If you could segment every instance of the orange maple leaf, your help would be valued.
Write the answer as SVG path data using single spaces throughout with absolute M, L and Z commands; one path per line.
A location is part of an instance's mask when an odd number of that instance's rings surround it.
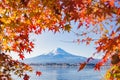
M 92 0 L 88 0 L 88 4 L 90 4 Z
M 77 71 L 79 71 L 85 68 L 85 67 L 87 63 L 85 61 L 84 63 L 80 63 L 79 70 Z
M 109 3 L 112 8 L 114 6 L 114 2 L 116 1 L 112 0 L 109 2 Z

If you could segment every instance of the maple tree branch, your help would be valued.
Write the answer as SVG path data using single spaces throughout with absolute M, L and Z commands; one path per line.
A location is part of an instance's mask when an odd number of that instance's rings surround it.
M 103 25 L 104 29 L 107 31 L 110 31 L 108 30 L 104 24 Z M 110 36 L 109 32 L 107 34 L 109 38 Z
M 85 34 L 84 31 L 79 31 L 82 32 L 83 32 L 82 34 L 81 32 L 81 34 L 76 32 L 72 30 L 70 31 L 76 34 L 78 36 L 83 36 L 88 34 L 92 32 L 96 27 L 95 26 L 92 30 L 85 32 Z
M 65 41 L 65 40 L 60 40 L 61 42 L 65 42 L 66 43 L 67 42 L 67 43 L 78 43 L 77 39 L 72 41 Z M 91 41 L 96 41 L 100 39 L 93 39 Z M 85 43 L 83 41 L 80 41 L 80 42 Z M 82 40 L 82 39 L 81 39 Z M 86 41 L 85 42 L 86 42 Z

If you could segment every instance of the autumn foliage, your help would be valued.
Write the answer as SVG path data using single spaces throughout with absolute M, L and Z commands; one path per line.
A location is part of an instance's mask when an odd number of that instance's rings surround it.
M 45 30 L 52 31 L 55 33 L 61 31 L 61 30 L 70 32 L 72 27 L 75 27 L 70 24 L 75 21 L 78 25 L 77 29 L 80 30 L 85 30 L 79 33 L 75 32 L 77 37 L 83 37 L 72 42 L 82 43 L 86 43 L 88 45 L 92 42 L 94 42 L 96 46 L 96 51 L 94 55 L 102 53 L 104 53 L 104 55 L 101 60 L 101 61 L 96 64 L 95 69 L 99 70 L 101 66 L 105 64 L 110 58 L 111 62 L 111 65 L 114 66 L 120 67 L 120 56 L 120 5 L 120 1 L 118 0 L 0 0 L 0 49 L 1 53 L 0 60 L 5 61 L 5 59 L 8 59 L 6 65 L 14 66 L 20 64 L 26 66 L 26 65 L 15 61 L 10 58 L 10 60 L 8 57 L 4 57 L 2 53 L 11 52 L 11 51 L 16 52 L 17 52 L 19 57 L 24 60 L 24 52 L 26 52 L 30 53 L 34 47 L 34 43 L 33 42 L 29 40 L 29 34 L 31 33 L 40 34 Z M 120 76 L 111 76 L 106 78 L 112 80 L 116 79 L 120 79 Z M 80 70 L 84 68 L 84 67 L 90 60 L 89 58 L 88 61 L 84 63 L 80 66 Z M 93 36 L 89 36 L 89 34 L 96 35 L 94 34 L 98 35 L 95 39 Z M 24 80 L 28 80 L 27 73 L 24 78 Z M 42 73 L 38 72 L 35 74 L 39 75 Z M 6 69 L 5 65 L 0 65 L 0 67 L 4 66 Z M 1 73 L 7 74 L 3 71 Z M 14 62 L 11 65 L 10 62 Z M 10 70 L 11 72 L 11 68 L 9 66 Z M 112 74 L 116 73 L 114 72 L 114 70 Z M 6 70 L 9 72 L 9 69 Z M 117 72 L 120 73 L 119 71 Z

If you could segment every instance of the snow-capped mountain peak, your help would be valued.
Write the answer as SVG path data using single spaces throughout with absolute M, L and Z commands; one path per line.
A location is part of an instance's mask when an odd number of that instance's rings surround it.
M 50 52 L 55 53 L 57 54 L 58 53 L 62 53 L 66 52 L 62 49 L 60 48 L 56 48 Z
M 60 48 L 56 48 L 54 49 L 47 54 L 48 55 L 54 55 L 52 56 L 58 55 L 62 55 L 66 56 L 67 55 L 72 55 Z

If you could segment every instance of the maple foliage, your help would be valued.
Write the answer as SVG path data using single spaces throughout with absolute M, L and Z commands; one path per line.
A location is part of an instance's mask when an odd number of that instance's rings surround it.
M 32 71 L 32 67 L 31 67 L 28 65 L 24 63 L 20 62 L 16 60 L 13 60 L 11 56 L 10 58 L 10 56 L 5 54 L 6 53 L 2 53 L 1 55 L 0 53 L 0 80 L 2 77 L 2 75 L 7 77 L 8 80 L 12 80 L 11 74 L 12 76 L 13 72 L 14 74 L 20 77 L 24 76 L 25 71 L 30 71 L 31 72 Z M 26 80 L 26 79 L 25 78 L 25 80 Z
M 25 74 L 23 79 L 25 80 L 29 80 L 29 76 L 26 74 Z
M 42 74 L 40 71 L 36 71 L 36 75 L 39 76 Z
M 87 63 L 85 62 L 83 63 L 81 63 L 78 71 L 79 71 L 85 68 L 85 67 Z
M 118 61 L 120 57 L 118 52 L 120 49 L 120 1 L 118 0 L 0 0 L 0 51 L 4 53 L 13 51 L 18 53 L 18 56 L 22 59 L 24 59 L 24 52 L 26 52 L 30 53 L 34 47 L 34 43 L 33 42 L 29 40 L 29 34 L 31 33 L 40 34 L 45 30 L 52 31 L 55 33 L 61 31 L 61 30 L 70 32 L 73 27 L 71 24 L 73 21 L 79 24 L 77 28 L 79 30 L 85 30 L 81 32 L 76 34 L 79 37 L 83 37 L 72 42 L 82 43 L 86 43 L 86 45 L 90 45 L 91 42 L 94 42 L 96 46 L 96 54 L 104 53 L 104 55 L 101 60 L 101 61 L 96 64 L 95 69 L 99 70 L 102 65 L 110 59 L 111 61 L 112 66 L 119 64 L 119 61 Z M 90 34 L 95 35 L 93 34 L 100 35 L 96 37 L 99 38 L 95 40 L 93 36 L 89 36 Z M 117 54 L 118 54 L 116 58 L 110 58 L 117 52 Z M 84 68 L 85 64 L 84 65 L 82 64 L 80 68 L 80 70 Z M 89 58 L 86 62 L 87 63 L 93 58 Z M 1 58 L 2 60 L 6 60 L 2 57 Z M 26 77 L 27 75 L 25 77 L 26 80 L 29 79 Z M 38 76 L 41 73 L 37 73 Z M 6 63 L 9 64 L 9 61 Z

